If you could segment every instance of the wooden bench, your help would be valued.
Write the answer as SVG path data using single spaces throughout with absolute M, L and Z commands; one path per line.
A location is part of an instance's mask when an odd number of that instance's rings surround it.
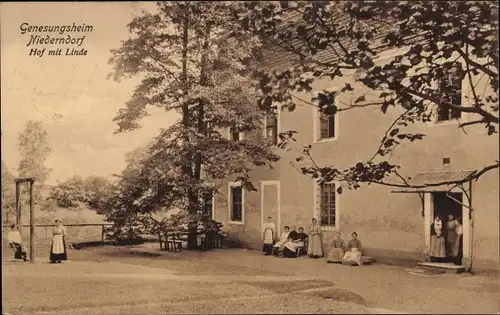
M 168 233 L 167 235 L 166 246 L 166 250 L 175 252 L 180 251 L 178 252 L 182 251 L 182 240 L 181 242 L 179 233 L 175 233 L 171 234 L 171 239 L 168 239 Z
M 223 238 L 218 234 L 214 237 L 213 242 L 213 248 L 222 248 L 223 246 Z M 206 236 L 201 236 L 200 239 L 200 247 L 202 248 L 206 248 Z
M 307 254 L 308 243 L 307 238 L 304 242 L 304 246 L 299 246 L 296 251 L 297 258 L 299 257 L 301 253 Z

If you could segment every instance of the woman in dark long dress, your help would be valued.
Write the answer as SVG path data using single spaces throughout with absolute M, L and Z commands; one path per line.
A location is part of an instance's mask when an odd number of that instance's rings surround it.
M 446 246 L 443 223 L 440 216 L 436 216 L 434 221 L 431 225 L 431 231 L 430 254 L 430 258 L 431 262 L 444 262 L 446 259 Z
M 53 229 L 53 237 L 50 255 L 50 263 L 60 263 L 64 260 L 67 260 L 66 243 L 65 236 L 66 238 L 66 230 L 61 221 L 56 219 L 57 226 Z

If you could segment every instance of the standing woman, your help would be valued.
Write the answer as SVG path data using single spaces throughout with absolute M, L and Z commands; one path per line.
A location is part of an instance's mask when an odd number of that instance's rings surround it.
M 58 225 L 53 229 L 53 237 L 50 256 L 50 263 L 60 263 L 64 260 L 67 260 L 66 243 L 65 244 L 66 230 L 62 224 L 61 220 L 57 220 L 54 222 Z
M 457 224 L 458 224 L 453 215 L 454 214 L 449 214 L 448 216 L 448 220 L 446 223 L 446 253 L 448 258 L 448 262 L 453 260 L 453 254 L 452 254 L 455 242 L 457 238 L 456 230 Z
M 445 238 L 443 232 L 443 223 L 439 214 L 435 219 L 431 226 L 431 231 L 430 254 L 430 258 L 431 262 L 443 262 L 446 258 L 446 251 Z
M 462 241 L 463 231 L 462 218 L 458 218 L 456 221 L 457 223 L 455 231 L 456 237 L 454 244 L 454 246 L 451 254 L 453 259 L 453 263 L 456 265 L 461 265 L 462 263 L 463 251 L 463 239 Z
M 312 225 L 310 226 L 309 233 L 309 237 L 308 250 L 307 252 L 310 258 L 318 258 L 323 256 L 320 233 L 320 226 L 315 218 L 313 218 L 312 221 Z
M 263 240 L 264 238 L 263 252 L 267 255 L 271 255 L 273 249 L 275 238 L 276 233 L 276 229 L 271 217 L 268 217 L 266 222 L 263 227 Z

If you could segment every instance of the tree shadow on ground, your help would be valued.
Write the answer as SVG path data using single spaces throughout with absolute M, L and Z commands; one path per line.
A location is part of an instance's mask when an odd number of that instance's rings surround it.
M 326 289 L 321 291 L 307 292 L 304 294 L 307 296 L 329 300 L 336 302 L 345 302 L 352 303 L 364 306 L 367 306 L 365 299 L 361 296 L 357 294 L 347 290 L 341 289 L 336 289 L 330 288 L 332 289 Z
M 255 281 L 241 282 L 248 285 L 255 286 L 268 290 L 270 290 L 278 294 L 297 293 L 304 297 L 316 298 L 333 301 L 334 302 L 344 302 L 357 304 L 362 306 L 366 306 L 366 303 L 363 297 L 359 295 L 347 290 L 331 288 L 334 284 L 333 282 L 322 280 L 304 280 L 300 281 Z M 305 290 L 318 289 L 313 291 L 307 291 Z M 320 288 L 326 288 L 323 290 Z

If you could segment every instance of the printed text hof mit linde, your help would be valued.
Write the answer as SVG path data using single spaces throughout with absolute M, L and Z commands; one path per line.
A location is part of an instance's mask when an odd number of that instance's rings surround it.
M 72 25 L 32 25 L 26 22 L 25 22 L 20 25 L 20 30 L 21 34 L 28 37 L 26 46 L 29 50 L 28 52 L 30 56 L 44 57 L 45 56 L 86 56 L 89 52 L 82 46 L 88 36 L 84 33 L 89 33 L 93 31 L 93 26 L 84 23 L 80 24 L 72 23 Z

